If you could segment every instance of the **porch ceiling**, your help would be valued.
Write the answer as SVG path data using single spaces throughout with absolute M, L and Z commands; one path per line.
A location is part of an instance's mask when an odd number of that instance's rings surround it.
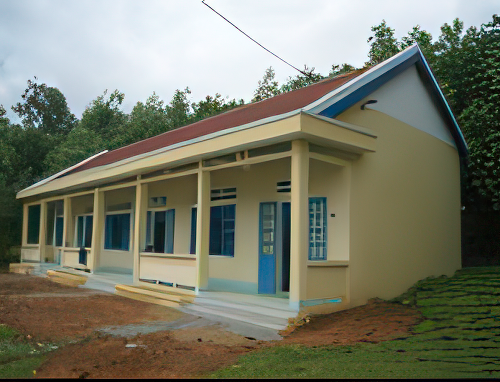
M 37 187 L 33 187 L 20 191 L 17 195 L 17 199 L 26 198 L 54 196 L 105 186 L 111 183 L 129 180 L 138 175 L 169 167 L 178 166 L 222 155 L 299 139 L 305 140 L 318 145 L 350 154 L 358 155 L 375 151 L 376 135 L 368 129 L 345 123 L 337 120 L 308 113 L 302 111 L 298 112 L 276 121 L 236 131 L 181 147 L 171 148 L 167 147 L 163 150 L 154 154 L 141 155 L 118 162 L 63 176 L 41 184 Z

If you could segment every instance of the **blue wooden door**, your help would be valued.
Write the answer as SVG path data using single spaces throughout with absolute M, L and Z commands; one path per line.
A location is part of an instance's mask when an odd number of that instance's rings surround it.
M 260 203 L 259 242 L 259 263 L 258 286 L 258 292 L 261 294 L 276 294 L 276 207 L 277 207 L 275 202 Z

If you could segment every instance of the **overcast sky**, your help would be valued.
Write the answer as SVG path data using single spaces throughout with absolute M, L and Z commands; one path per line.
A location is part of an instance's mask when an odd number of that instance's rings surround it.
M 144 101 L 154 92 L 168 103 L 176 89 L 191 88 L 191 102 L 216 93 L 249 102 L 267 67 L 273 66 L 279 83 L 298 73 L 252 42 L 198 0 L 0 0 L 0 103 L 7 109 L 19 101 L 28 80 L 36 76 L 39 81 L 58 88 L 66 97 L 72 112 L 79 118 L 87 105 L 106 90 L 118 89 L 125 94 L 124 111 L 129 112 L 137 101 Z M 385 19 L 389 26 L 395 29 L 398 39 L 418 24 L 437 38 L 444 23 L 451 23 L 456 16 L 465 22 L 465 28 L 489 22 L 493 14 L 500 12 L 500 0 L 206 0 L 206 2 L 267 48 L 300 69 L 305 64 L 326 76 L 333 64 L 349 63 L 360 67 L 367 60 L 369 29 Z M 7 116 L 14 118 L 11 110 Z

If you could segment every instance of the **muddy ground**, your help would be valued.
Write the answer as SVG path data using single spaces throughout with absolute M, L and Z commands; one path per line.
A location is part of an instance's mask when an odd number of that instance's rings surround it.
M 36 378 L 166 378 L 199 377 L 235 363 L 240 355 L 264 346 L 279 346 L 285 344 L 302 344 L 309 346 L 353 344 L 359 342 L 377 342 L 407 335 L 410 328 L 420 320 L 420 314 L 412 308 L 380 301 L 374 301 L 367 305 L 345 311 L 318 317 L 313 317 L 305 324 L 286 334 L 283 340 L 273 343 L 252 340 L 225 330 L 222 326 L 214 325 L 187 328 L 126 337 L 114 337 L 97 330 L 107 327 L 132 324 L 186 320 L 194 319 L 177 310 L 87 289 L 62 286 L 44 278 L 6 273 L 0 275 L 0 322 L 18 330 L 31 341 L 65 345 L 50 353 L 47 359 L 37 371 Z

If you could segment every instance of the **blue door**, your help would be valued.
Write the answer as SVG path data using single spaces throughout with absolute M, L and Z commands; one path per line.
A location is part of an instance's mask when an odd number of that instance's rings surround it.
M 259 244 L 259 263 L 258 286 L 258 292 L 261 294 L 276 294 L 276 207 L 277 207 L 275 202 L 260 203 Z

